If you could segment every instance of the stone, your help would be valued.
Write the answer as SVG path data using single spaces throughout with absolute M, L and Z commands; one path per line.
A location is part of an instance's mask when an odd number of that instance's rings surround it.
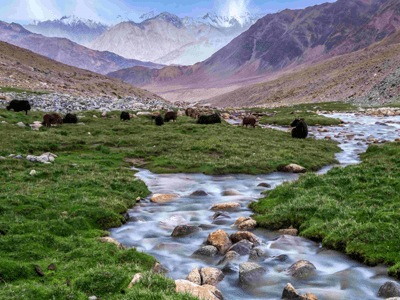
M 242 195 L 241 193 L 235 190 L 227 190 L 221 193 L 223 194 L 221 195 L 226 196 L 238 196 Z
M 234 251 L 240 255 L 240 256 L 249 255 L 253 247 L 253 243 L 252 243 L 247 240 L 241 240 L 233 245 L 227 250 L 230 251 Z
M 257 246 L 257 245 L 261 245 L 262 241 L 260 241 L 262 240 L 252 233 L 247 231 L 239 231 L 235 233 L 233 233 L 230 237 L 230 238 L 234 244 L 235 243 L 239 242 L 244 239 L 245 239 Z
M 267 272 L 266 268 L 256 263 L 251 262 L 247 262 L 239 265 L 239 281 L 242 286 L 256 286 L 258 285 L 262 282 L 263 278 L 262 280 L 263 275 Z
M 242 206 L 239 203 L 229 202 L 227 203 L 214 204 L 211 208 L 211 210 L 237 210 Z
M 49 162 L 49 160 L 48 156 L 42 155 L 37 157 L 36 156 L 36 160 L 39 162 L 44 163 Z
M 44 277 L 45 276 L 41 269 L 38 265 L 35 265 L 35 270 L 37 274 L 41 277 Z
M 248 220 L 252 220 L 251 219 L 250 217 L 241 217 L 237 219 L 233 225 L 236 226 L 237 226 L 243 222 Z
M 30 175 L 36 175 L 37 174 L 36 170 L 31 170 L 30 173 Z
M 378 297 L 385 298 L 396 297 L 400 297 L 400 289 L 399 285 L 392 281 L 387 281 L 386 283 L 381 286 L 378 292 Z
M 171 235 L 173 237 L 182 237 L 196 233 L 200 231 L 200 229 L 198 226 L 190 225 L 178 225 L 173 231 Z
M 316 267 L 310 262 L 305 260 L 301 260 L 296 262 L 287 269 L 287 273 L 289 274 L 298 280 L 306 279 L 308 278 L 316 275 Z
M 5 160 L 6 158 L 2 156 L 0 156 L 0 160 Z
M 159 274 L 164 274 L 169 273 L 169 269 L 163 266 L 159 263 L 156 263 L 152 269 L 151 271 L 154 273 Z
M 223 280 L 225 276 L 222 272 L 222 271 L 216 268 L 208 267 L 204 268 L 202 268 L 200 272 L 202 281 L 202 285 L 209 285 L 216 286 L 219 282 Z
M 100 240 L 102 243 L 111 243 L 116 245 L 120 250 L 127 249 L 126 246 L 123 245 L 113 238 L 109 237 L 104 237 L 100 238 Z
M 267 183 L 261 183 L 257 185 L 260 187 L 272 188 L 271 187 L 271 185 Z
M 95 296 L 91 296 L 87 299 L 92 300 L 96 300 L 99 299 Z
M 218 261 L 216 265 L 224 265 L 229 262 L 234 262 L 239 260 L 240 259 L 240 255 L 237 252 L 233 251 L 228 251 L 223 258 L 219 261 Z
M 187 280 L 198 285 L 202 285 L 202 280 L 200 272 L 200 268 L 196 267 L 191 271 L 185 280 Z
M 174 215 L 169 218 L 163 221 L 160 221 L 159 223 L 159 227 L 163 228 L 161 229 L 171 230 L 175 228 L 175 227 L 179 225 L 183 225 L 187 224 L 187 222 L 185 218 L 180 215 Z
M 105 112 L 104 111 L 101 115 L 102 118 L 106 118 L 107 117 L 107 113 Z
M 318 300 L 318 299 L 314 294 L 310 293 L 308 293 L 304 295 L 300 295 L 290 283 L 288 283 L 285 287 L 282 294 L 282 299 L 287 300 Z
M 217 212 L 210 218 L 213 220 L 217 219 L 218 218 L 225 218 L 230 219 L 231 217 L 230 218 L 229 213 L 225 212 Z
M 213 257 L 217 255 L 218 253 L 218 249 L 215 247 L 211 245 L 207 245 L 209 246 L 204 246 L 197 250 L 192 254 L 192 257 Z
M 305 173 L 306 171 L 307 170 L 303 167 L 296 164 L 292 164 L 288 165 L 283 168 L 283 172 L 294 173 Z
M 198 190 L 196 191 L 191 194 L 190 193 L 190 197 L 198 197 L 205 196 L 209 195 L 205 192 L 201 190 Z
M 50 270 L 56 271 L 56 267 L 54 263 L 51 263 L 48 267 L 47 269 Z
M 278 230 L 278 233 L 284 235 L 298 236 L 298 231 L 297 229 L 293 229 L 289 228 L 290 229 L 282 229 Z
M 284 262 L 288 260 L 289 258 L 289 256 L 284 254 L 282 254 L 274 258 L 274 261 Z
M 160 250 L 165 250 L 172 253 L 181 253 L 184 248 L 185 247 L 181 244 L 166 242 L 162 242 L 155 246 L 153 249 Z
M 243 231 L 255 229 L 257 224 L 255 220 L 251 219 L 252 220 L 248 220 L 243 222 L 238 225 L 238 229 Z
M 18 155 L 14 157 L 14 158 L 22 160 L 26 159 L 20 155 Z
M 26 127 L 26 125 L 24 123 L 20 122 L 19 121 L 16 125 L 20 127 Z
M 250 252 L 249 257 L 249 261 L 259 261 L 264 260 L 264 259 L 269 257 L 268 252 L 260 248 L 255 248 Z
M 136 274 L 135 274 L 132 280 L 129 284 L 127 288 L 129 289 L 133 287 L 133 285 L 134 285 L 139 282 L 142 278 L 143 277 L 142 273 L 138 273 Z
M 170 202 L 174 200 L 178 197 L 177 195 L 169 194 L 154 194 L 150 199 L 151 202 L 160 203 L 165 203 Z
M 222 269 L 221 271 L 225 274 L 234 274 L 239 272 L 239 271 L 238 267 L 237 267 L 232 264 L 228 262 Z
M 186 280 L 175 280 L 176 288 L 176 292 L 179 293 L 188 293 L 202 300 L 220 300 L 224 299 L 222 293 L 217 289 L 213 286 L 209 285 L 204 285 L 202 286 L 198 285 Z
M 228 234 L 223 230 L 220 229 L 212 233 L 210 233 L 207 239 L 207 243 L 217 248 L 220 253 L 224 254 L 229 249 L 232 244 Z
M 134 217 L 128 217 L 130 218 L 126 221 L 129 222 L 146 222 L 146 220 L 142 218 Z

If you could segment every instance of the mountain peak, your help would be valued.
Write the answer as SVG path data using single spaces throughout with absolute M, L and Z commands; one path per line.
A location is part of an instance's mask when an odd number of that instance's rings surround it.
M 173 14 L 167 12 L 163 12 L 158 15 L 149 19 L 145 20 L 144 22 L 155 19 L 165 21 L 172 24 L 176 27 L 178 28 L 182 28 L 184 26 L 180 18 L 177 16 Z

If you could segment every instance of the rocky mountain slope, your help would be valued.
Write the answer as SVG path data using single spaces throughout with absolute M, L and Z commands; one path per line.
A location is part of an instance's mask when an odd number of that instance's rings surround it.
M 102 52 L 89 49 L 64 38 L 52 38 L 41 35 L 35 34 L 27 30 L 20 25 L 15 23 L 8 23 L 0 21 L 0 40 L 32 51 L 63 63 L 80 68 L 86 69 L 97 73 L 104 74 L 123 68 L 131 67 L 139 65 L 154 68 L 158 68 L 163 66 L 157 64 L 127 59 L 110 52 Z
M 36 90 L 80 96 L 93 96 L 110 97 L 114 98 L 126 96 L 137 97 L 144 99 L 161 99 L 158 96 L 152 93 L 135 87 L 120 80 L 114 79 L 95 73 L 60 63 L 56 61 L 30 51 L 4 42 L 0 42 L 0 87 L 8 87 L 32 90 Z
M 274 14 L 267 15 L 259 20 L 245 32 L 233 40 L 226 46 L 201 63 L 196 65 L 194 69 L 189 72 L 181 73 L 177 72 L 177 77 L 160 80 L 159 76 L 162 72 L 152 72 L 152 77 L 144 84 L 140 77 L 136 75 L 134 70 L 124 70 L 109 75 L 117 78 L 121 78 L 130 83 L 145 86 L 150 90 L 160 92 L 170 100 L 176 100 L 181 95 L 187 97 L 190 91 L 193 100 L 207 99 L 225 93 L 227 88 L 235 85 L 235 89 L 246 84 L 265 81 L 267 77 L 274 78 L 280 72 L 292 69 L 297 66 L 307 66 L 322 60 L 363 49 L 397 32 L 400 27 L 400 2 L 396 0 L 338 0 L 337 2 L 318 5 L 300 10 L 287 10 Z M 209 96 L 204 90 L 214 90 Z M 165 83 L 167 79 L 170 90 Z M 200 93 L 192 92 L 201 89 Z M 173 95 L 170 99 L 168 94 Z
M 24 28 L 34 33 L 43 35 L 49 37 L 57 37 L 66 38 L 74 42 L 82 45 L 86 45 L 94 40 L 110 28 L 109 26 L 101 23 L 86 19 L 79 18 L 75 16 L 65 16 L 59 19 L 42 21 L 34 21 L 27 25 L 24 25 Z
M 224 18 L 214 14 L 208 14 L 201 19 L 185 18 L 181 18 L 169 13 L 165 12 L 156 16 L 152 16 L 140 23 L 130 22 L 123 22 L 116 25 L 104 33 L 88 46 L 93 49 L 103 51 L 110 51 L 127 58 L 145 61 L 151 61 L 163 64 L 179 64 L 181 65 L 192 64 L 206 59 L 227 44 L 235 37 L 249 28 L 255 22 L 257 17 L 248 16 L 242 19 L 230 18 Z

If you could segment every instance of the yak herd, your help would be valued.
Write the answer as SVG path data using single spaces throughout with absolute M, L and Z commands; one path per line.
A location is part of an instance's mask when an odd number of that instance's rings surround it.
M 185 111 L 186 116 L 196 119 L 198 124 L 214 124 L 221 123 L 221 117 L 216 113 L 209 115 L 201 115 L 199 111 L 194 108 L 187 108 Z M 63 118 L 59 114 L 53 113 L 44 115 L 42 124 L 47 127 L 54 125 L 66 123 L 72 123 L 76 124 L 78 120 L 77 116 L 69 113 Z M 304 119 L 295 119 L 290 126 L 294 127 L 291 132 L 293 138 L 305 139 L 308 135 L 308 128 Z M 12 109 L 16 112 L 25 111 L 26 116 L 31 107 L 28 100 L 12 100 L 6 108 L 8 110 Z M 176 121 L 177 117 L 177 113 L 173 111 L 169 111 L 164 115 L 164 119 L 161 115 L 153 115 L 152 118 L 157 126 L 161 126 L 170 121 Z M 256 119 L 250 116 L 243 119 L 242 125 L 247 127 L 249 126 L 256 127 Z M 130 120 L 130 113 L 125 111 L 121 112 L 120 119 L 124 121 Z

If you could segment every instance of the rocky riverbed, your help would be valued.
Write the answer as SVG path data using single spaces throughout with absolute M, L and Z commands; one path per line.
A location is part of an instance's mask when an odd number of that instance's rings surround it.
M 397 294 L 384 293 L 385 287 L 379 288 L 392 279 L 387 277 L 387 268 L 383 266 L 371 268 L 354 261 L 339 253 L 324 249 L 319 244 L 297 236 L 297 231 L 289 228 L 283 231 L 276 232 L 260 229 L 254 229 L 254 221 L 250 217 L 252 212 L 247 208 L 247 204 L 261 197 L 260 192 L 272 189 L 286 181 L 297 180 L 298 174 L 276 172 L 268 175 L 237 175 L 209 176 L 201 174 L 184 174 L 162 175 L 154 174 L 146 170 L 139 170 L 136 176 L 144 181 L 153 193 L 129 211 L 128 221 L 123 227 L 111 229 L 112 237 L 128 247 L 136 247 L 153 255 L 169 270 L 169 276 L 177 280 L 177 287 L 181 290 L 195 289 L 199 293 L 207 294 L 209 299 L 220 299 L 220 292 L 227 299 L 279 299 L 284 295 L 288 299 L 378 299 L 384 295 L 385 299 Z M 399 139 L 400 125 L 400 117 L 395 116 L 389 117 L 367 116 L 351 114 L 335 114 L 331 117 L 343 119 L 345 125 L 328 127 L 326 131 L 318 127 L 310 127 L 310 134 L 316 138 L 336 139 L 344 151 L 336 155 L 342 166 L 359 162 L 358 154 L 365 151 L 369 144 Z M 317 173 L 323 173 L 334 166 L 327 166 Z M 275 127 L 279 130 L 288 130 L 283 127 Z

